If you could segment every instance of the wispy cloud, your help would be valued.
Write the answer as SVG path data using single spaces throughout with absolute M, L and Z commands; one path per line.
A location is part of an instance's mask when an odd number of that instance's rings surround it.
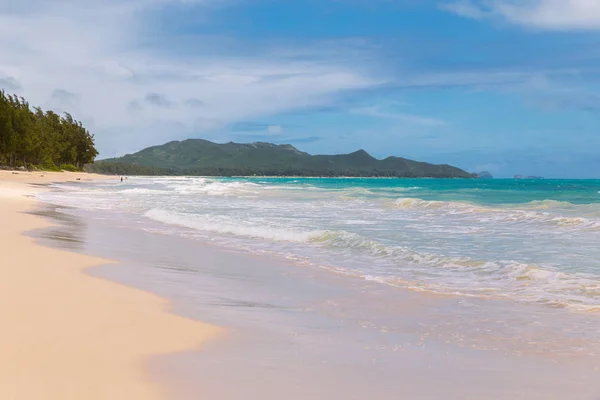
M 243 134 L 246 133 L 250 133 L 249 137 L 252 136 L 256 136 L 259 132 L 261 137 L 265 136 L 278 136 L 282 134 L 285 130 L 283 126 L 279 125 L 272 124 L 259 122 L 245 121 L 241 121 L 233 124 L 230 129 L 231 132 Z
M 138 101 L 131 101 L 129 105 L 128 106 L 128 110 L 131 112 L 138 112 L 142 110 L 142 106 L 140 102 Z
M 538 30 L 598 30 L 600 0 L 374 0 L 372 17 L 383 16 L 381 26 L 348 23 L 362 0 L 352 0 L 352 8 L 335 15 L 335 27 L 305 33 L 305 23 L 314 22 L 312 13 L 300 14 L 296 23 L 257 28 L 253 15 L 242 14 L 255 2 L 243 0 L 0 0 L 0 53 L 11 57 L 0 57 L 0 85 L 42 107 L 70 112 L 95 134 L 102 156 L 118 155 L 169 140 L 199 137 L 220 141 L 236 139 L 302 143 L 310 151 L 346 152 L 362 147 L 377 150 L 379 155 L 398 154 L 425 159 L 436 151 L 472 149 L 465 158 L 475 159 L 477 145 L 518 147 L 525 143 L 546 148 L 551 135 L 557 143 L 558 153 L 591 148 L 598 125 L 595 113 L 600 113 L 600 66 L 596 41 L 592 35 L 534 34 L 528 29 L 495 30 L 481 25 L 473 35 L 474 24 L 465 19 L 508 23 Z M 423 31 L 429 12 L 440 7 L 460 17 L 450 25 L 439 24 Z M 343 10 L 347 1 L 298 0 L 297 5 L 333 4 Z M 398 24 L 392 14 L 400 3 L 413 5 L 420 10 L 413 15 L 410 7 L 401 10 Z M 265 11 L 282 12 L 275 2 L 258 0 Z M 535 127 L 545 135 L 522 133 L 522 126 Z M 548 136 L 547 131 L 555 125 L 562 130 Z M 404 24 L 400 20 L 415 17 L 416 24 Z M 470 166 L 492 162 L 484 157 Z M 462 162 L 460 158 L 438 162 Z M 398 99 L 406 100 L 408 104 L 398 105 Z M 469 103 L 458 108 L 456 101 Z
M 378 118 L 398 120 L 417 125 L 432 126 L 439 126 L 448 124 L 443 120 L 431 117 L 412 114 L 387 111 L 378 106 L 369 106 L 367 107 L 363 107 L 352 109 L 351 112 L 357 114 Z
M 477 19 L 492 18 L 502 18 L 512 23 L 539 29 L 558 30 L 600 30 L 600 2 L 595 0 L 523 0 L 519 1 L 513 0 L 462 0 L 444 3 L 440 6 L 444 9 L 465 17 Z
M 443 9 L 464 17 L 475 19 L 482 19 L 490 15 L 491 10 L 487 8 L 482 4 L 476 4 L 468 0 L 462 0 L 455 2 L 442 4 L 440 7 Z
M 533 89 L 526 87 L 521 91 L 526 105 L 534 107 L 551 112 L 570 110 L 580 111 L 597 115 L 600 113 L 600 94 L 586 89 L 574 87 L 556 87 L 549 84 L 546 87 Z
M 239 121 L 231 125 L 231 132 L 267 132 L 270 124 L 262 122 L 246 121 Z
M 78 95 L 63 89 L 56 89 L 51 92 L 51 97 L 54 104 L 59 107 L 63 106 L 68 107 L 76 107 L 80 99 Z
M 166 96 L 158 93 L 148 93 L 145 98 L 145 100 L 148 104 L 159 107 L 168 107 L 172 106 L 172 102 L 168 100 Z
M 471 160 L 464 168 L 473 172 L 490 171 L 496 178 L 511 177 L 516 174 L 527 175 L 537 175 L 549 177 L 566 178 L 580 177 L 585 178 L 597 178 L 598 155 L 592 151 L 582 151 L 565 153 L 551 149 L 543 149 L 532 147 L 523 147 L 512 149 L 486 149 L 452 152 L 436 155 L 433 158 L 458 166 L 466 160 Z
M 213 3 L 227 4 L 227 0 L 92 0 L 85 2 L 70 0 L 34 0 L 17 4 L 10 0 L 0 0 L 0 54 L 11 54 L 0 60 L 0 77 L 11 77 L 10 81 L 5 78 L 4 86 L 29 99 L 32 104 L 54 109 L 59 112 L 69 111 L 95 132 L 102 155 L 110 156 L 176 137 L 202 136 L 236 121 L 265 117 L 306 107 L 328 106 L 339 92 L 381 84 L 384 80 L 377 78 L 362 67 L 348 62 L 348 58 L 340 57 L 345 47 L 339 47 L 333 58 L 320 50 L 297 57 L 288 57 L 278 52 L 286 43 L 257 43 L 251 52 L 242 51 L 244 44 L 231 37 L 220 43 L 218 38 L 210 39 L 211 47 L 198 50 L 198 43 L 208 42 L 197 36 L 195 41 L 184 42 L 175 54 L 165 52 L 164 43 L 154 43 L 147 38 L 148 15 L 157 15 L 168 8 L 174 9 L 184 7 L 202 11 L 208 19 Z M 57 96 L 57 88 L 78 97 Z M 357 50 L 352 46 L 348 57 L 354 57 Z M 227 52 L 219 51 L 219 44 L 232 50 Z M 266 132 L 272 134 L 279 128 L 267 128 Z M 178 42 L 175 35 L 170 42 Z
M 20 83 L 13 78 L 9 77 L 4 77 L 6 78 L 0 78 L 0 90 L 4 89 L 4 90 L 9 92 L 14 91 L 16 91 L 22 89 Z
M 283 131 L 283 127 L 279 125 L 271 125 L 267 127 L 267 132 L 274 135 L 278 135 L 282 133 Z
M 197 98 L 190 98 L 186 100 L 185 99 L 185 104 L 190 107 L 195 108 L 199 107 L 203 107 L 207 104 L 205 102 Z

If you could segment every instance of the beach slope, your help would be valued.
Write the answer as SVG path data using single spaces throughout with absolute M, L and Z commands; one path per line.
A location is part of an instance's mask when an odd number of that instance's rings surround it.
M 152 294 L 86 275 L 84 270 L 110 261 L 43 247 L 21 233 L 49 225 L 44 219 L 25 213 L 36 206 L 35 200 L 27 196 L 44 189 L 30 185 L 77 179 L 86 180 L 94 177 L 83 174 L 17 174 L 1 171 L 0 176 L 0 324 L 1 329 L 0 352 L 0 399 L 79 399 L 93 400 L 98 399 L 164 399 L 162 388 L 150 379 L 145 370 L 145 361 L 152 356 L 194 349 L 207 340 L 218 337 L 220 328 L 168 314 L 169 303 Z

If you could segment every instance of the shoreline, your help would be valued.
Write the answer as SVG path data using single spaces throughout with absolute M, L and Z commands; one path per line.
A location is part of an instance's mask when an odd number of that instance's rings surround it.
M 561 324 L 574 328 L 576 315 L 562 320 L 563 312 L 501 302 L 428 296 L 422 293 L 395 289 L 360 280 L 348 280 L 320 269 L 303 268 L 289 261 L 267 255 L 251 255 L 197 239 L 162 234 L 152 229 L 145 230 L 122 214 L 111 216 L 102 210 L 86 212 L 44 201 L 32 202 L 35 208 L 25 211 L 51 222 L 38 229 L 30 230 L 25 234 L 45 248 L 66 249 L 71 254 L 89 256 L 96 260 L 113 259 L 119 263 L 97 263 L 80 273 L 113 284 L 159 296 L 166 313 L 197 321 L 205 321 L 225 329 L 228 341 L 213 340 L 175 352 L 153 353 L 138 358 L 137 371 L 156 392 L 151 397 L 133 396 L 128 398 L 170 398 L 181 400 L 204 398 L 237 399 L 250 392 L 265 400 L 319 398 L 347 400 L 368 398 L 390 400 L 398 396 L 423 400 L 443 397 L 449 400 L 469 398 L 508 399 L 561 399 L 574 391 L 583 399 L 592 399 L 600 390 L 594 377 L 599 367 L 593 354 L 590 342 L 573 337 L 567 332 L 546 332 L 545 322 L 561 320 Z M 28 191 L 45 190 L 43 182 L 36 182 Z M 9 193 L 0 178 L 0 193 Z M 93 345 L 104 339 L 97 336 Z
M 163 386 L 173 390 L 169 399 L 197 400 L 200 393 L 208 398 L 237 399 L 250 392 L 265 400 L 318 398 L 391 400 L 399 395 L 420 400 L 441 398 L 461 400 L 465 398 L 512 399 L 562 399 L 574 391 L 583 399 L 591 399 L 600 392 L 594 377 L 599 369 L 593 354 L 577 354 L 591 343 L 571 337 L 567 332 L 549 332 L 544 327 L 549 318 L 555 321 L 564 313 L 511 303 L 425 296 L 421 293 L 382 287 L 376 283 L 344 279 L 319 269 L 304 268 L 268 255 L 253 256 L 193 239 L 138 229 L 138 224 L 123 221 L 123 215 L 112 218 L 102 210 L 81 212 L 68 208 L 55 214 L 51 203 L 47 217 L 59 223 L 59 227 L 38 231 L 34 236 L 49 246 L 74 248 L 80 253 L 120 260 L 120 265 L 107 265 L 87 271 L 93 275 L 152 292 L 171 300 L 171 312 L 225 327 L 229 333 L 227 341 L 213 341 L 196 351 L 154 357 L 148 364 L 153 376 L 167 384 Z M 573 328 L 575 315 L 560 323 Z M 223 385 L 223 379 L 234 380 L 236 385 Z M 67 239 L 80 236 L 81 242 L 71 242 Z M 67 227 L 79 225 L 75 233 Z M 434 387 L 428 384 L 432 381 L 440 383 Z
M 346 179 L 350 180 L 354 179 L 377 180 L 423 180 L 427 181 L 431 180 L 436 181 L 449 180 L 468 181 L 488 181 L 492 182 L 521 181 L 571 181 L 575 180 L 580 181 L 598 181 L 600 178 L 548 178 L 536 179 L 505 177 L 483 178 L 443 177 L 445 178 L 431 177 L 397 177 L 375 176 L 308 176 L 258 175 L 233 175 L 229 176 L 211 175 L 142 175 L 114 174 L 88 173 L 83 172 L 86 174 L 99 176 L 107 179 L 114 178 L 116 179 L 121 176 L 141 178 L 150 178 L 150 179 L 163 177 L 172 178 L 187 178 L 224 179 L 303 179 L 311 180 L 328 179 Z
M 29 214 L 39 203 L 30 197 L 43 190 L 33 186 L 79 180 L 110 179 L 106 176 L 81 173 L 36 173 L 0 171 L 0 219 L 4 222 L 0 237 L 0 252 L 3 261 L 0 268 L 3 278 L 0 282 L 0 320 L 3 327 L 3 340 L 0 344 L 0 398 L 15 399 L 162 399 L 167 389 L 152 381 L 145 364 L 153 356 L 198 350 L 206 341 L 217 339 L 222 333 L 221 328 L 170 313 L 171 302 L 154 294 L 86 274 L 87 269 L 115 262 L 107 260 L 42 246 L 23 233 L 51 226 L 44 218 Z

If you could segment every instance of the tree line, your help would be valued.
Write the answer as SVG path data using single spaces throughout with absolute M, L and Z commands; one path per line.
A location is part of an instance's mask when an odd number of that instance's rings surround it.
M 279 168 L 221 167 L 175 168 L 167 168 L 130 163 L 105 161 L 100 161 L 94 164 L 86 166 L 86 172 L 115 175 L 162 176 L 216 176 L 220 177 L 243 176 L 274 176 L 327 177 L 381 177 L 412 178 L 425 177 L 438 178 L 449 177 L 444 171 L 436 171 L 418 174 L 412 171 L 402 171 L 386 170 L 363 168 L 329 168 L 317 169 L 286 167 Z
M 25 167 L 29 169 L 36 167 L 51 170 L 74 169 L 81 170 L 85 164 L 92 163 L 98 154 L 94 142 L 94 136 L 67 112 L 61 116 L 52 111 L 44 111 L 38 107 L 30 107 L 29 103 L 23 98 L 15 95 L 9 95 L 0 89 L 0 165 L 12 167 Z

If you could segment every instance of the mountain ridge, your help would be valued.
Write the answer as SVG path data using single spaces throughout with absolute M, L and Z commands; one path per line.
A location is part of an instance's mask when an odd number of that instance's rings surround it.
M 438 165 L 391 156 L 381 160 L 374 157 L 362 148 L 349 154 L 326 155 L 312 155 L 302 151 L 290 144 L 276 144 L 264 142 L 242 143 L 231 142 L 220 144 L 203 139 L 187 139 L 182 141 L 171 141 L 162 145 L 152 146 L 132 154 L 98 161 L 94 164 L 86 166 L 86 170 L 99 173 L 127 175 L 185 175 L 208 176 L 248 176 L 255 175 L 268 176 L 383 177 L 424 177 L 447 178 L 472 178 L 473 175 L 459 168 L 445 164 Z

